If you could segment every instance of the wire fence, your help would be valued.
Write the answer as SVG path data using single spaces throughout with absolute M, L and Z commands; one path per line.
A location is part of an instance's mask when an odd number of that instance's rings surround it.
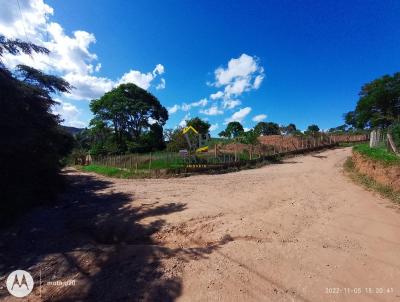
M 258 162 L 267 159 L 292 153 L 303 153 L 317 149 L 334 146 L 341 142 L 353 142 L 366 141 L 369 137 L 366 135 L 340 137 L 330 136 L 302 137 L 295 140 L 278 140 L 273 144 L 244 145 L 244 144 L 215 145 L 213 149 L 203 153 L 182 155 L 182 154 L 170 152 L 156 152 L 144 154 L 111 155 L 105 156 L 92 156 L 90 160 L 90 164 L 117 168 L 129 171 L 136 174 L 150 173 L 155 170 L 170 170 L 178 173 L 196 170 L 201 170 L 225 168 Z

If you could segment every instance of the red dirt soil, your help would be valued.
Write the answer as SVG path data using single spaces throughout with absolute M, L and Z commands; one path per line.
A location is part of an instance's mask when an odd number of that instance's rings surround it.
M 395 190 L 400 192 L 400 166 L 385 166 L 376 161 L 369 159 L 357 152 L 353 152 L 352 159 L 354 163 L 355 167 L 359 172 L 372 178 L 379 183 L 390 187 Z

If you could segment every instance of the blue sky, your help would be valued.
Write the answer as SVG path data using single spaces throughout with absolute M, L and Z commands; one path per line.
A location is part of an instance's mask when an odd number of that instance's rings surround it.
M 400 1 L 137 1 L 44 1 L 49 8 L 37 9 L 39 0 L 22 0 L 22 13 L 25 24 L 25 33 L 18 32 L 17 18 L 2 22 L 15 25 L 14 35 L 48 43 L 57 38 L 54 25 L 49 29 L 50 24 L 57 23 L 63 30 L 63 42 L 67 36 L 79 41 L 79 51 L 70 52 L 69 57 L 83 60 L 82 66 L 71 69 L 54 66 L 54 70 L 72 81 L 83 92 L 73 97 L 61 97 L 64 106 L 58 111 L 65 115 L 67 124 L 82 126 L 90 119 L 89 98 L 125 79 L 144 80 L 143 85 L 155 95 L 165 107 L 173 109 L 166 127 L 175 127 L 186 116 L 207 118 L 214 127 L 214 135 L 222 130 L 228 120 L 241 120 L 245 127 L 249 128 L 255 125 L 254 117 L 283 124 L 294 123 L 302 130 L 314 122 L 324 129 L 343 124 L 342 114 L 353 109 L 358 98 L 358 93 L 362 84 L 382 75 L 400 71 Z M 27 23 L 35 23 L 30 14 L 35 9 L 45 17 L 43 23 L 33 24 L 31 33 Z M 86 92 L 80 80 L 83 76 L 101 86 Z M 219 91 L 225 95 L 214 100 L 209 96 Z M 78 30 L 87 33 L 80 39 L 73 34 Z M 11 4 L 7 1 L 9 12 L 15 9 Z M 255 86 L 257 75 L 263 80 Z M 155 70 L 158 63 L 164 68 Z M 87 99 L 79 99 L 80 94 Z

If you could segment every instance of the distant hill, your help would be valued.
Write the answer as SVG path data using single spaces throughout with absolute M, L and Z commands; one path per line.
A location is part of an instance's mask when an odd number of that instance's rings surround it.
M 83 130 L 85 129 L 83 128 L 79 128 L 67 126 L 61 126 L 64 130 L 73 135 L 74 135 L 82 131 Z

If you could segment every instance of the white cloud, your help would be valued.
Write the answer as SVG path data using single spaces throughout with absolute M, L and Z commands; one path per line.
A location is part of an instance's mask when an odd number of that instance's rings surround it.
M 200 101 L 192 103 L 191 105 L 194 107 L 198 107 L 199 106 L 203 107 L 207 105 L 208 104 L 208 100 L 204 98 L 200 100 Z
M 212 124 L 209 129 L 210 131 L 214 131 L 218 129 L 219 127 L 218 123 L 214 124 Z
M 267 115 L 263 114 L 259 114 L 261 115 L 257 115 L 252 118 L 252 121 L 257 122 L 259 122 L 266 119 L 267 117 Z
M 257 57 L 253 57 L 243 53 L 240 57 L 230 59 L 226 67 L 219 67 L 214 72 L 215 78 L 215 82 L 207 85 L 222 88 L 222 89 L 210 95 L 210 99 L 215 100 L 221 100 L 210 108 L 205 110 L 200 110 L 200 113 L 211 115 L 223 114 L 225 109 L 233 109 L 242 104 L 241 100 L 238 98 L 245 92 L 259 88 L 264 78 L 264 68 L 260 65 Z M 231 118 L 226 119 L 226 121 L 233 119 L 244 119 L 239 116 L 251 110 L 249 106 L 233 114 Z M 184 108 L 189 110 L 191 108 L 185 107 Z
M 254 58 L 246 54 L 242 54 L 238 59 L 232 59 L 228 62 L 228 66 L 225 70 L 223 67 L 220 67 L 215 70 L 216 86 L 222 86 L 227 85 L 231 83 L 237 79 L 246 78 L 251 75 L 259 69 L 259 66 Z
M 162 78 L 161 77 L 160 82 L 156 87 L 157 90 L 164 89 L 165 89 L 166 85 L 166 82 L 164 78 Z
M 216 105 L 214 105 L 209 108 L 204 110 L 200 110 L 200 113 L 202 113 L 206 115 L 219 115 L 224 113 L 221 109 L 220 111 Z
M 89 100 L 98 98 L 102 96 L 106 92 L 112 89 L 114 85 L 113 81 L 107 78 L 75 73 L 67 73 L 64 77 L 69 83 L 75 87 L 68 96 L 69 98 L 77 100 Z
M 74 105 L 68 102 L 64 102 L 58 99 L 57 100 L 55 100 L 60 104 L 57 104 L 54 109 L 53 113 L 60 115 L 63 120 L 63 124 L 67 126 L 80 127 L 78 128 L 86 127 L 87 125 L 88 124 L 80 120 L 81 111 Z
M 232 109 L 236 107 L 237 106 L 241 105 L 241 101 L 236 99 L 224 99 L 222 103 L 223 108 L 230 109 Z
M 186 121 L 190 119 L 190 113 L 187 113 L 183 118 L 178 125 L 180 127 L 186 127 L 187 122 Z
M 2 0 L 0 3 L 1 8 L 0 13 L 0 32 L 9 37 L 19 37 L 21 38 L 26 36 L 31 39 L 34 38 L 38 28 L 43 28 L 47 21 L 49 16 L 53 14 L 53 8 L 41 1 L 40 0 L 36 1 L 14 1 Z M 19 7 L 20 6 L 23 18 L 22 19 L 20 14 Z
M 159 78 L 165 71 L 164 66 L 160 64 L 156 65 L 152 72 L 143 73 L 137 70 L 131 70 L 115 80 L 93 74 L 100 71 L 102 65 L 98 60 L 97 55 L 90 50 L 91 45 L 97 42 L 94 34 L 81 30 L 73 31 L 71 35 L 66 34 L 62 26 L 58 23 L 49 21 L 54 9 L 40 0 L 30 0 L 20 1 L 21 13 L 16 2 L 0 0 L 0 32 L 10 38 L 18 38 L 22 40 L 26 40 L 50 49 L 50 55 L 38 54 L 13 56 L 6 53 L 3 57 L 3 61 L 7 67 L 13 68 L 18 64 L 25 64 L 47 72 L 61 75 L 75 87 L 71 94 L 64 96 L 74 99 L 84 99 L 88 100 L 97 98 L 117 85 L 123 83 L 131 82 L 145 89 L 150 88 L 155 79 Z M 156 85 L 156 89 L 165 89 L 165 78 L 160 78 L 160 82 Z
M 213 100 L 215 100 L 223 97 L 224 95 L 225 94 L 221 91 L 219 91 L 215 93 L 210 95 L 210 98 Z
M 169 114 L 173 114 L 177 112 L 180 108 L 180 106 L 176 104 L 174 105 L 173 106 L 168 108 L 168 112 Z
M 177 106 L 176 108 L 173 108 L 177 110 L 175 112 L 180 109 L 185 112 L 189 111 L 194 107 L 204 107 L 208 104 L 208 100 L 204 98 L 196 102 L 188 103 L 190 104 L 184 103 L 181 104 L 183 105 L 174 105 L 174 107 Z
M 264 75 L 257 75 L 254 80 L 253 87 L 254 89 L 258 89 L 260 86 L 264 78 Z
M 232 58 L 228 63 L 227 68 L 219 67 L 214 71 L 215 77 L 215 81 L 213 85 L 217 87 L 224 87 L 224 91 L 215 93 L 210 96 L 213 98 L 219 98 L 230 99 L 233 97 L 237 97 L 244 93 L 244 92 L 259 88 L 264 77 L 264 69 L 259 63 L 257 58 L 243 53 L 239 58 Z
M 154 74 L 150 72 L 146 73 L 141 73 L 140 71 L 134 70 L 130 70 L 130 71 L 124 74 L 117 83 L 117 85 L 127 83 L 133 83 L 142 88 L 147 90 L 150 86 L 150 85 L 154 78 Z
M 153 75 L 154 77 L 158 74 L 159 75 L 163 74 L 165 71 L 165 69 L 163 65 L 161 64 L 157 64 L 153 71 Z
M 233 114 L 230 118 L 225 119 L 225 124 L 229 123 L 230 122 L 236 121 L 238 122 L 242 122 L 245 117 L 250 113 L 252 109 L 249 107 L 245 107 L 234 113 Z

